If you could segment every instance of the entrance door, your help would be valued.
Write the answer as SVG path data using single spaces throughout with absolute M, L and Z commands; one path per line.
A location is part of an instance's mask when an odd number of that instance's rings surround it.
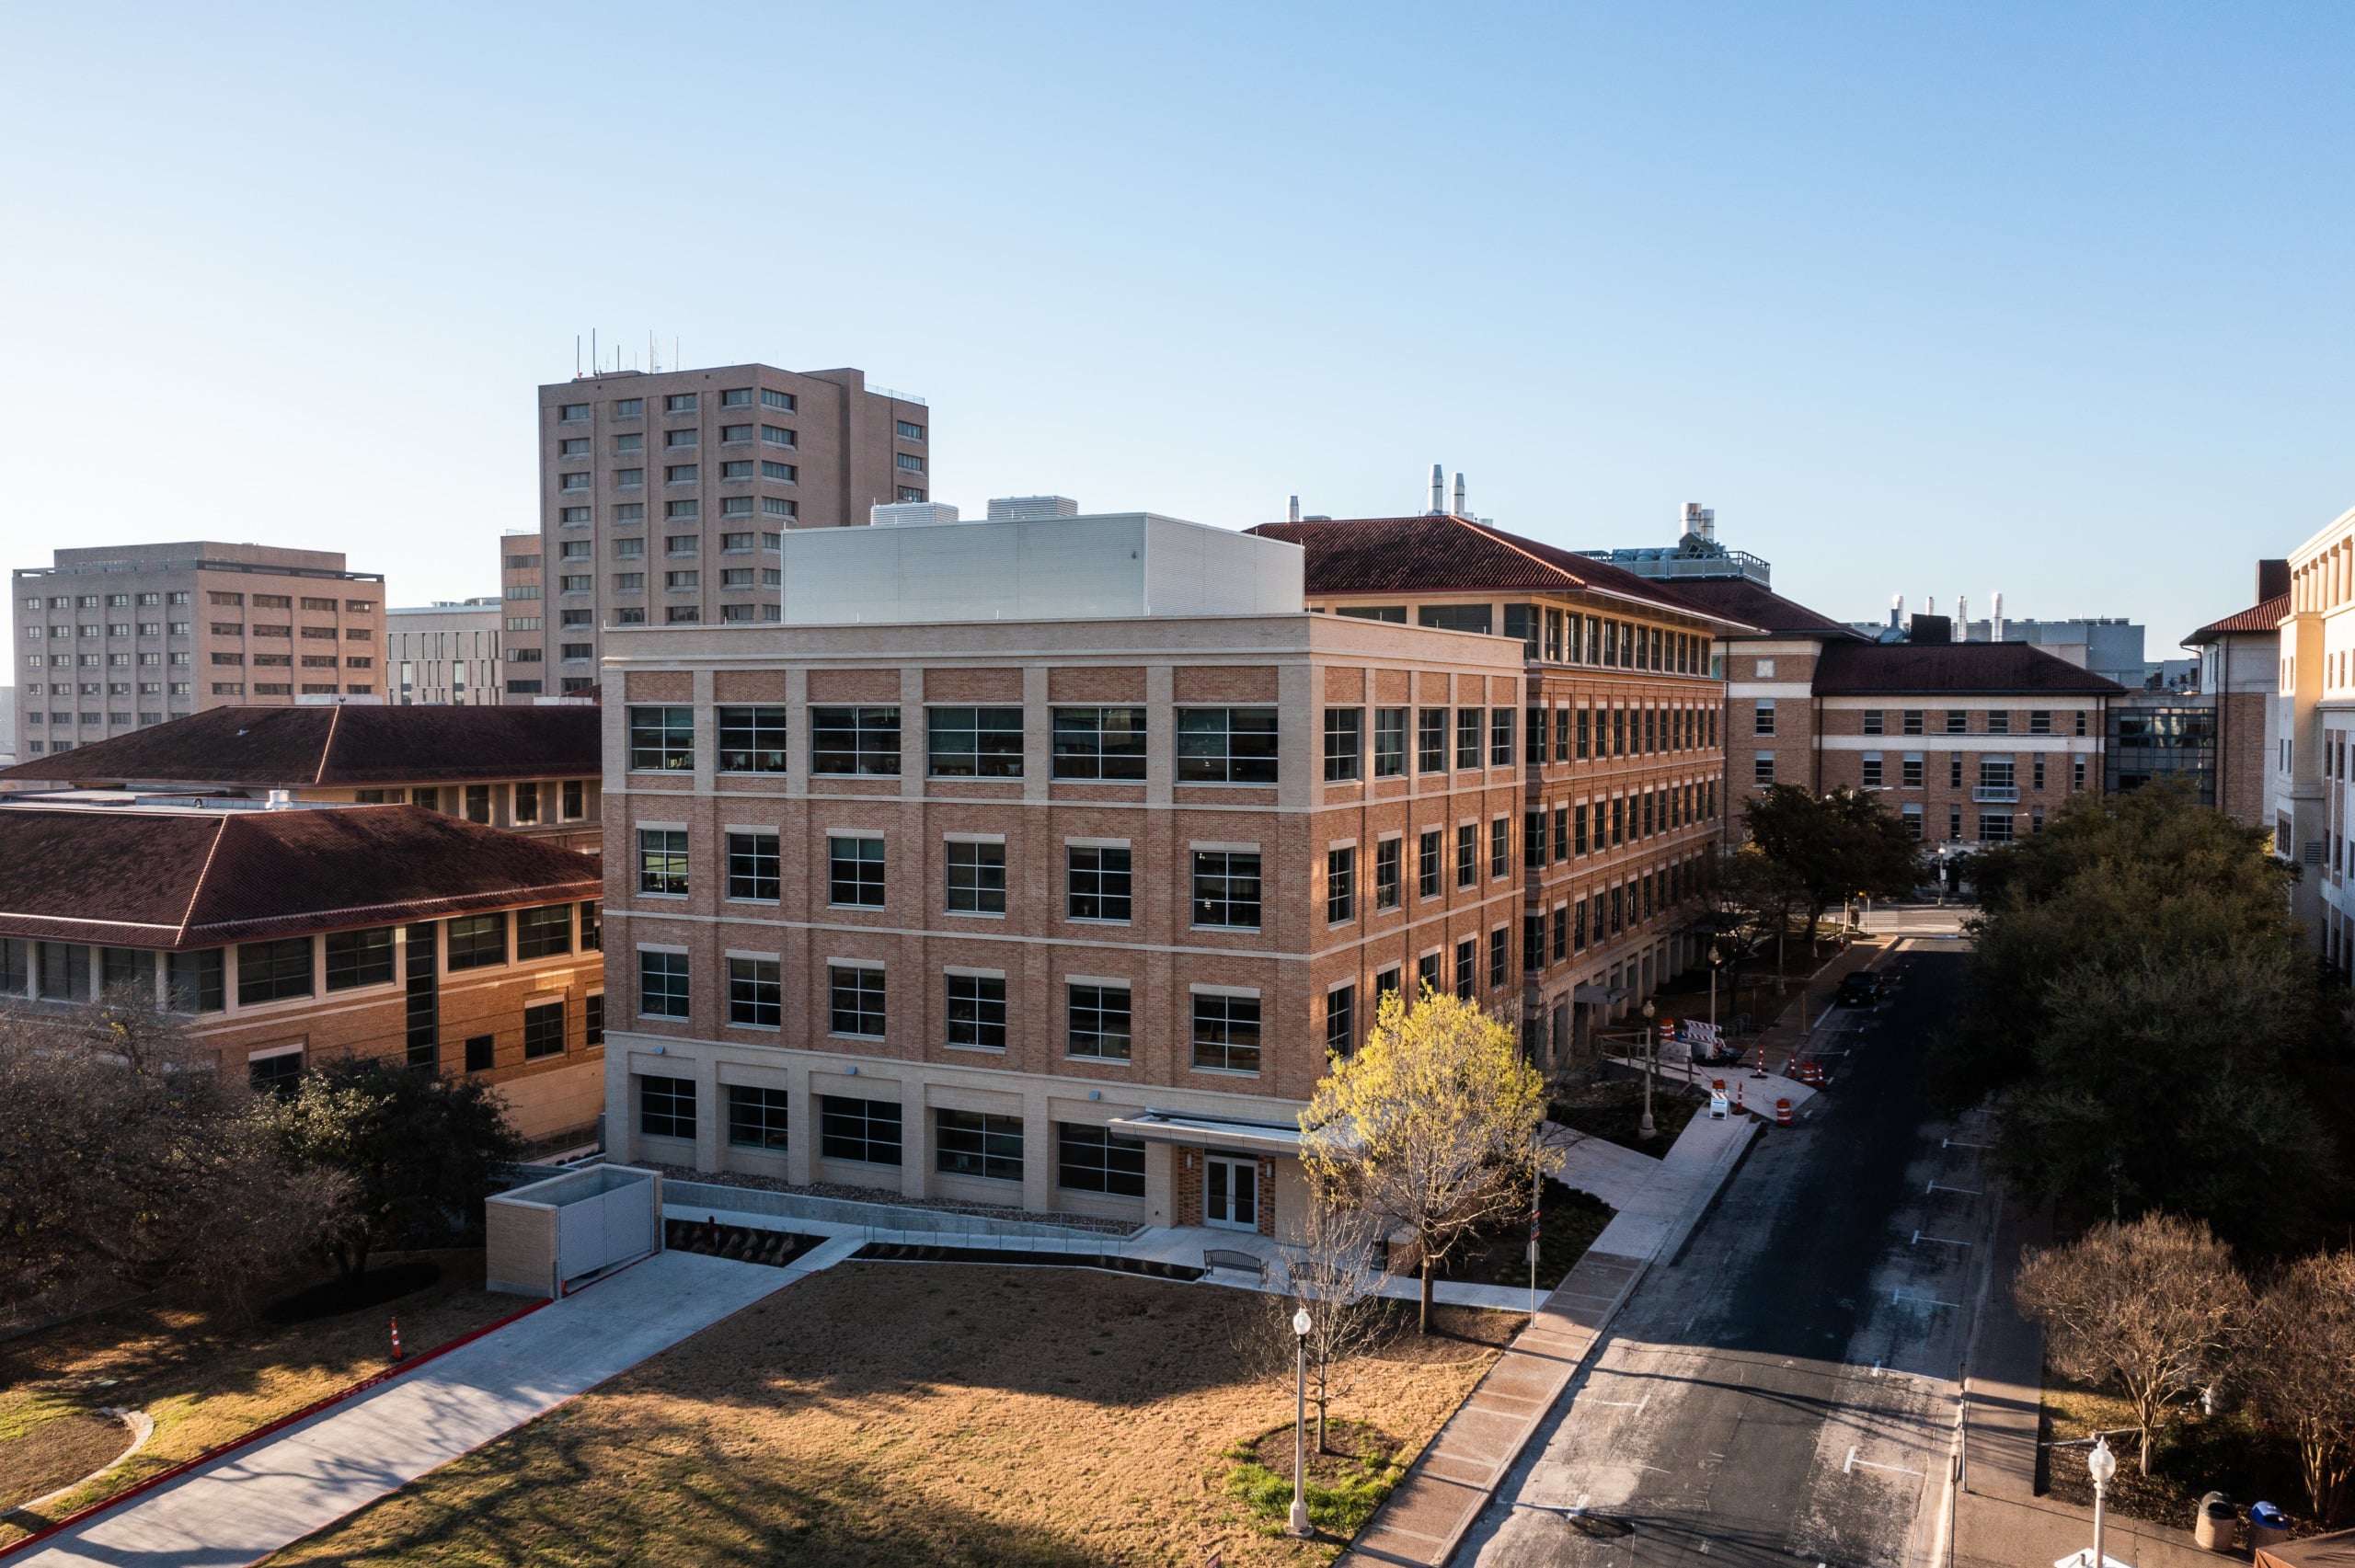
M 1257 1161 L 1246 1159 L 1232 1159 L 1212 1156 L 1207 1159 L 1205 1191 L 1205 1222 L 1211 1226 L 1256 1231 L 1258 1228 Z

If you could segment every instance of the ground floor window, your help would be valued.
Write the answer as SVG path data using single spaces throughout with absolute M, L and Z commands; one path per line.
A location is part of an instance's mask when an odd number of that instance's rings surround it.
M 787 1150 L 787 1121 L 788 1093 L 787 1090 L 732 1084 L 727 1088 L 729 1145 L 782 1154 Z
M 1067 1189 L 1140 1198 L 1144 1196 L 1144 1143 L 1140 1139 L 1124 1138 L 1104 1127 L 1058 1124 L 1058 1185 Z
M 693 1139 L 695 1136 L 695 1084 L 689 1079 L 642 1075 L 638 1077 L 640 1109 L 640 1132 L 642 1136 Z
M 282 1096 L 292 1095 L 304 1068 L 304 1051 L 295 1048 L 249 1059 L 248 1066 L 249 1083 L 254 1092 L 273 1093 Z
M 877 1101 L 830 1095 L 821 1097 L 821 1152 L 822 1157 L 895 1166 L 902 1163 L 902 1110 L 897 1101 Z
M 1021 1116 L 945 1110 L 936 1112 L 936 1170 L 942 1173 L 1015 1182 L 1022 1180 L 1024 1127 Z

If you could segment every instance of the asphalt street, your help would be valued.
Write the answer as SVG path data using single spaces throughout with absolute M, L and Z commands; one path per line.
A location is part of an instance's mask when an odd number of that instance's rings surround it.
M 1834 1012 L 1821 1035 L 1832 1084 L 1795 1127 L 1768 1129 L 1679 1256 L 1650 1273 L 1614 1325 L 1610 1339 L 1456 1556 L 1489 1568 L 1571 1563 L 1580 1568 L 1656 1568 L 1663 1564 L 1922 1568 L 1935 1538 L 1951 1445 L 1955 1381 L 1994 1216 L 1978 1174 L 1985 1156 L 1973 1125 L 1934 1118 L 1919 1096 L 1928 1036 L 1955 1014 L 1963 958 L 1956 944 L 1925 941 L 1881 965 L 1900 979 L 1893 996 L 1869 1013 Z

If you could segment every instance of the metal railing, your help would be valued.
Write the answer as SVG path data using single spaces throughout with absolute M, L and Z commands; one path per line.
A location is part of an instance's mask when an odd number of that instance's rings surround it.
M 1973 801 L 1979 804 L 2016 803 L 2020 797 L 2020 791 L 2016 785 L 1980 785 L 1973 789 Z

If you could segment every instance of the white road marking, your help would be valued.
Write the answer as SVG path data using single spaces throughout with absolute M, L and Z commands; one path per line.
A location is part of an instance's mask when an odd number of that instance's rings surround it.
M 1984 1144 L 1967 1142 L 1951 1139 L 1942 1139 L 1941 1149 L 1957 1147 L 1976 1150 L 1987 1150 L 1990 1146 Z
M 1892 1289 L 1892 1304 L 1917 1304 L 1951 1309 L 1958 1308 L 1959 1304 L 1931 1298 L 1908 1296 L 1901 1290 Z
M 1648 1405 L 1649 1397 L 1648 1392 L 1639 1402 L 1607 1401 L 1590 1398 L 1582 1402 L 1589 1404 L 1620 1408 L 1631 1408 L 1640 1411 Z
M 1946 1186 L 1932 1182 L 1925 1185 L 1925 1194 L 1942 1191 L 1973 1196 L 1983 1196 L 1982 1192 L 1972 1189 L 1964 1189 L 1957 1187 Z
M 1974 1244 L 1968 1241 L 1941 1238 L 1927 1235 L 1917 1230 L 1913 1234 L 1912 1244 L 1918 1244 L 1924 1241 L 1939 1244 L 1960 1247 L 1968 1247 Z

